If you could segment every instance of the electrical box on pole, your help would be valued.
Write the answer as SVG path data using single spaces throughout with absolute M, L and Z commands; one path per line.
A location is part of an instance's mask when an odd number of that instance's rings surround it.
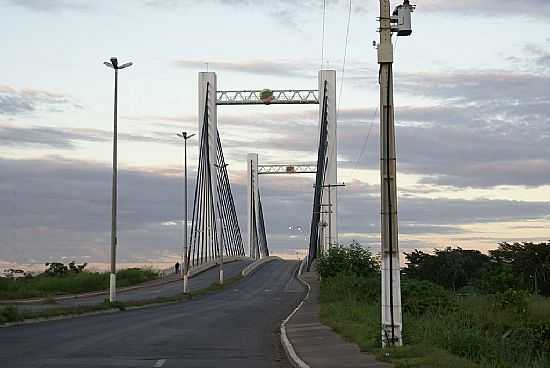
M 379 23 L 380 41 L 378 45 L 378 62 L 380 66 L 379 80 L 380 84 L 380 126 L 381 186 L 381 224 L 382 280 L 382 346 L 402 346 L 402 322 L 400 272 L 400 255 L 398 243 L 396 164 L 395 132 L 393 94 L 393 51 L 392 36 L 393 32 L 399 36 L 408 36 L 412 34 L 411 21 L 411 14 L 415 8 L 408 0 L 396 7 L 392 15 L 390 15 L 390 0 L 380 0 L 380 12 Z

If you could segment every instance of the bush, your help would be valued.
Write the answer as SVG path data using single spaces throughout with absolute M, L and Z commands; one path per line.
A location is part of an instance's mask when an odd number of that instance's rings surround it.
M 15 306 L 8 306 L 1 309 L 0 310 L 0 324 L 2 323 L 15 322 L 21 319 L 21 317 Z
M 85 267 L 88 265 L 86 263 L 79 265 L 76 264 L 74 260 L 67 265 L 67 266 L 62 263 L 56 262 L 48 263 L 44 264 L 49 268 L 44 272 L 48 276 L 64 276 L 70 273 L 77 274 L 83 272 Z
M 109 273 L 105 272 L 100 273 L 83 271 L 78 273 L 72 272 L 63 275 L 55 276 L 45 273 L 33 278 L 29 279 L 10 280 L 0 279 L 0 299 L 16 299 L 40 297 L 47 297 L 64 294 L 79 293 L 103 290 L 109 288 Z M 117 274 L 117 286 L 122 287 L 134 285 L 157 278 L 157 273 L 150 269 L 129 269 L 127 270 L 120 270 Z
M 117 272 L 117 284 L 121 287 L 138 284 L 158 278 L 158 272 L 154 271 L 151 269 L 128 268 Z
M 343 300 L 348 300 L 352 299 L 364 303 L 377 303 L 380 299 L 380 276 L 375 274 L 369 277 L 360 277 L 354 276 L 348 273 L 340 273 L 333 277 L 327 278 L 322 278 L 321 283 L 321 287 L 323 291 L 321 295 L 321 301 L 328 302 Z
M 429 311 L 447 311 L 452 305 L 452 299 L 450 293 L 442 287 L 429 281 L 422 281 L 411 279 L 404 279 L 402 282 L 402 303 L 404 311 L 416 315 L 422 315 Z
M 369 277 L 374 275 L 380 271 L 380 260 L 372 254 L 370 250 L 363 248 L 358 242 L 354 241 L 348 247 L 340 246 L 331 248 L 320 256 L 317 265 L 317 269 L 322 278 L 333 277 L 341 273 L 346 273 L 361 277 Z
M 511 309 L 519 313 L 526 313 L 528 305 L 528 297 L 529 295 L 526 291 L 510 289 L 504 292 L 492 295 L 493 304 L 494 308 L 499 309 Z

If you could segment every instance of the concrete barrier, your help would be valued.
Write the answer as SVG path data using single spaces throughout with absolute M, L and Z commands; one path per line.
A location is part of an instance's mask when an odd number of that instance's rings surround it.
M 190 269 L 189 272 L 189 278 L 191 278 L 201 273 L 206 271 L 219 265 L 219 259 L 217 259 L 212 261 L 198 266 Z M 230 263 L 238 261 L 242 261 L 251 260 L 249 257 L 239 256 L 227 256 L 229 257 L 224 257 L 224 264 Z
M 266 263 L 276 260 L 282 260 L 280 257 L 276 256 L 268 256 L 255 261 L 242 270 L 241 274 L 244 278 L 245 277 L 254 272 L 257 268 Z

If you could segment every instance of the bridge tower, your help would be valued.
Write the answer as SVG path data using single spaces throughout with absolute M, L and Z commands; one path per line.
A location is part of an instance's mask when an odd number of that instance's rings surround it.
M 261 256 L 259 246 L 259 238 L 257 229 L 259 222 L 259 197 L 258 174 L 258 154 L 247 154 L 247 213 L 248 245 L 250 258 L 259 259 Z
M 318 74 L 319 96 L 319 101 L 324 101 L 326 96 L 326 111 L 323 111 L 323 104 L 320 104 L 319 115 L 319 135 L 320 137 L 323 125 L 323 119 L 326 119 L 327 131 L 327 140 L 326 165 L 321 196 L 324 206 L 321 206 L 320 226 L 326 225 L 326 231 L 323 231 L 319 241 L 321 250 L 324 251 L 333 246 L 338 245 L 338 227 L 337 216 L 338 210 L 337 206 L 338 202 L 337 185 L 337 139 L 336 82 L 336 71 L 332 70 L 321 70 Z

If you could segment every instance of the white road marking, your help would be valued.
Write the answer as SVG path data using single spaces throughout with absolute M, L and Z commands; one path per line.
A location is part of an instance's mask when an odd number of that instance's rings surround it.
M 165 365 L 166 359 L 161 359 L 157 361 L 153 366 L 153 368 L 158 368 L 163 367 L 164 363 Z

